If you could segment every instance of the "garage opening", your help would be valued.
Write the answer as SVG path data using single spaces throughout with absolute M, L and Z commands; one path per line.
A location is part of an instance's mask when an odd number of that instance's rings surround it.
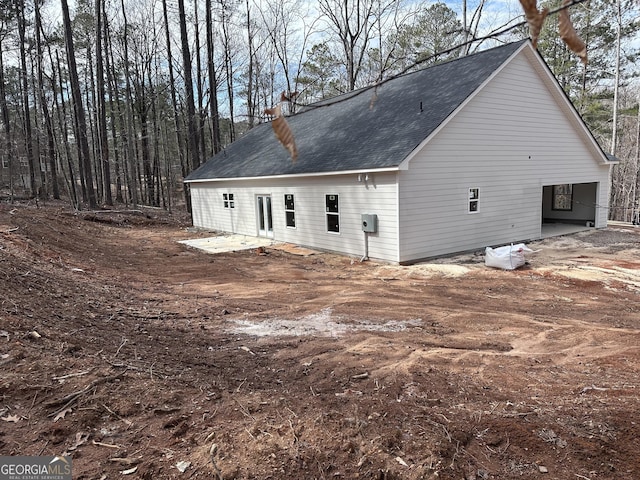
M 591 183 L 569 184 L 559 184 L 543 186 L 542 215 L 542 237 L 561 235 L 591 228 L 595 226 L 597 204 L 598 182 Z

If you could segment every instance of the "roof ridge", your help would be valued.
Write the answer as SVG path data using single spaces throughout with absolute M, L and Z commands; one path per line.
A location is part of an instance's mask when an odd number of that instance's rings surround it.
M 398 73 L 374 83 L 359 88 L 354 90 L 329 97 L 304 105 L 300 104 L 301 110 L 286 117 L 293 117 L 305 113 L 316 108 L 326 107 L 339 102 L 344 101 L 398 79 L 403 78 L 447 65 L 450 65 L 456 62 L 467 61 L 481 55 L 490 53 L 500 49 L 523 44 L 529 41 L 527 37 L 526 39 L 510 42 L 466 55 L 461 57 L 450 59 L 415 70 Z M 438 55 L 434 54 L 432 58 Z M 415 63 L 413 66 L 419 65 Z

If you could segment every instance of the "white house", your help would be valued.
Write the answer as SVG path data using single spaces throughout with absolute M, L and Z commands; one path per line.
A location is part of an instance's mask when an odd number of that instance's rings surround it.
M 358 91 L 312 105 L 288 119 L 300 154 L 294 163 L 267 123 L 259 125 L 190 174 L 185 180 L 190 185 L 194 225 L 218 231 L 268 237 L 312 248 L 403 264 L 472 249 L 542 238 L 545 223 L 558 222 L 605 227 L 607 223 L 610 169 L 614 163 L 602 150 L 530 41 L 523 41 L 502 46 L 395 78 L 375 88 Z

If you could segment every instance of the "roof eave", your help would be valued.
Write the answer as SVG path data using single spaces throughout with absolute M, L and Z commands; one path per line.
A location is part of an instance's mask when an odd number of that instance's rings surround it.
M 611 154 L 605 153 L 605 158 L 606 156 L 607 161 L 602 163 L 604 163 L 610 165 L 616 165 L 620 163 L 620 161 L 615 155 Z
M 243 177 L 217 178 L 194 179 L 190 180 L 185 178 L 184 183 L 206 183 L 213 182 L 236 181 L 247 181 L 266 180 L 277 179 L 296 178 L 315 177 L 332 176 L 358 174 L 367 174 L 393 172 L 400 170 L 402 166 L 392 166 L 394 167 L 376 168 L 362 169 L 342 171 L 320 172 L 294 174 L 274 175 Z

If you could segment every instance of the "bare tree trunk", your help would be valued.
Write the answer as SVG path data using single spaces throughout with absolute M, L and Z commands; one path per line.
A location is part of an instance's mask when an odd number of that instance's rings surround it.
M 249 130 L 254 127 L 256 114 L 253 98 L 254 93 L 253 90 L 255 56 L 254 45 L 254 33 L 252 29 L 250 3 L 249 5 L 249 0 L 245 0 L 246 10 L 247 39 L 249 51 L 249 59 L 247 81 L 247 103 L 248 125 Z
M 148 110 L 146 96 L 144 93 L 144 85 L 139 85 L 137 89 L 136 102 L 138 116 L 140 120 L 140 129 L 141 141 L 140 143 L 144 181 L 140 186 L 144 185 L 145 189 L 144 196 L 147 204 L 153 205 L 154 189 L 153 175 L 151 169 L 149 144 L 148 117 Z M 138 79 L 139 83 L 143 83 L 145 79 Z
M 75 55 L 68 4 L 67 0 L 61 0 L 61 4 L 63 16 L 65 42 L 67 53 L 67 57 L 74 110 L 78 125 L 78 131 L 79 135 L 78 140 L 82 157 L 81 162 L 83 169 L 82 173 L 85 181 L 85 187 L 90 208 L 94 209 L 97 208 L 97 204 L 93 182 L 90 152 L 88 143 L 86 118 L 82 98 L 77 70 Z
M 33 136 L 31 122 L 27 74 L 26 53 L 25 49 L 26 41 L 25 37 L 26 33 L 25 4 L 24 0 L 18 0 L 18 28 L 20 43 L 20 72 L 23 108 L 24 120 L 25 142 L 29 173 L 31 196 L 34 197 L 37 195 L 37 186 L 35 176 L 35 166 L 33 148 Z
M 103 28 L 105 45 L 104 46 L 105 53 L 104 57 L 107 80 L 107 87 L 110 117 L 110 127 L 113 144 L 115 176 L 115 192 L 116 196 L 115 201 L 119 203 L 124 203 L 123 192 L 118 137 L 116 131 L 116 125 L 117 121 L 116 114 L 116 102 L 118 111 L 118 118 L 122 119 L 119 101 L 114 102 L 114 94 L 118 99 L 118 88 L 117 83 L 114 79 L 115 75 L 112 70 L 111 55 L 110 33 L 106 13 L 104 10 L 105 5 L 103 2 L 103 15 L 104 21 Z
M 123 44 L 124 48 L 125 86 L 125 119 L 126 129 L 125 140 L 126 150 L 125 173 L 129 190 L 129 195 L 131 202 L 134 207 L 138 206 L 139 201 L 135 171 L 136 169 L 136 163 L 134 144 L 133 122 L 134 124 L 132 101 L 133 101 L 129 71 L 130 65 L 128 47 L 128 24 L 124 2 L 123 0 L 121 2 L 124 25 L 124 31 Z
M 178 151 L 181 168 L 182 178 L 186 177 L 188 173 L 187 165 L 185 160 L 184 149 L 184 143 L 182 133 L 182 126 L 180 121 L 179 110 L 176 95 L 175 83 L 171 45 L 168 20 L 167 4 L 166 0 L 162 0 L 164 21 L 165 25 L 165 36 L 167 48 L 167 59 L 169 72 L 170 88 L 173 110 L 173 116 L 176 132 L 176 138 L 178 147 Z M 189 191 L 185 185 L 184 190 L 185 203 L 187 211 L 191 211 Z
M 616 29 L 616 40 L 615 55 L 616 65 L 614 75 L 614 92 L 613 107 L 612 128 L 612 132 L 610 152 L 612 155 L 616 155 L 617 146 L 618 124 L 618 111 L 619 95 L 620 73 L 621 41 L 622 19 L 620 0 L 616 0 L 615 9 L 616 7 L 616 18 L 617 22 Z
M 204 123 L 205 110 L 203 107 L 203 84 L 202 80 L 204 76 L 202 72 L 201 58 L 200 31 L 200 27 L 198 13 L 198 0 L 194 0 L 195 24 L 195 45 L 196 67 L 196 81 L 198 97 L 196 121 L 197 122 L 198 138 L 200 142 L 199 151 L 200 157 L 198 161 L 202 163 L 206 150 L 205 146 Z
M 77 192 L 77 186 L 75 174 L 73 166 L 71 150 L 68 139 L 68 131 L 67 114 L 65 104 L 65 100 L 60 61 L 57 49 L 56 52 L 56 61 L 60 92 L 61 102 L 62 106 L 58 110 L 58 117 L 63 131 L 62 136 L 66 155 L 69 174 L 70 195 L 74 208 L 79 209 L 80 205 Z M 53 97 L 57 99 L 57 94 Z
M 89 112 L 88 119 L 88 138 L 90 138 L 90 144 L 92 163 L 92 167 L 94 174 L 93 180 L 96 187 L 96 193 L 98 201 L 102 203 L 104 196 L 102 178 L 103 178 L 100 148 L 97 129 L 98 123 L 98 116 L 96 87 L 95 76 L 93 66 L 92 47 L 88 45 L 86 49 L 87 61 L 87 67 L 84 71 L 84 82 L 86 94 L 86 99 L 87 111 Z
M 97 130 L 98 136 L 99 160 L 102 166 L 102 177 L 104 197 L 104 202 L 108 205 L 113 205 L 113 201 L 111 187 L 111 178 L 108 141 L 107 135 L 105 93 L 104 69 L 102 39 L 103 30 L 102 26 L 103 18 L 103 0 L 95 0 L 96 32 L 96 78 L 97 100 L 96 108 L 97 112 Z
M 151 188 L 150 195 L 150 201 L 153 206 L 160 207 L 160 171 L 159 167 L 160 157 L 159 150 L 160 136 L 158 132 L 158 120 L 156 104 L 157 104 L 157 94 L 153 84 L 152 73 L 152 68 L 150 64 L 147 73 L 147 79 L 150 91 L 149 93 L 150 99 L 151 127 L 153 135 L 152 139 L 153 157 L 151 168 L 151 180 L 149 183 Z
M 44 119 L 47 137 L 47 151 L 46 155 L 49 161 L 50 175 L 50 181 L 52 188 L 52 194 L 54 199 L 60 199 L 60 195 L 57 174 L 57 165 L 55 153 L 55 138 L 53 124 L 45 93 L 44 80 L 43 64 L 42 31 L 40 8 L 39 2 L 35 2 L 36 36 L 36 44 L 38 68 L 38 88 L 40 96 L 40 101 Z
M 41 117 L 37 114 L 38 110 L 38 101 L 40 98 L 37 82 L 32 79 L 38 78 L 35 71 L 37 61 L 32 58 L 30 65 L 31 71 L 29 76 L 31 79 L 31 95 L 33 99 L 33 109 L 34 113 L 33 118 L 33 125 L 35 133 L 32 139 L 33 140 L 34 156 L 34 165 L 37 172 L 39 172 L 40 182 L 38 189 L 38 198 L 45 200 L 48 196 L 46 172 L 46 163 L 43 164 L 42 159 L 41 147 L 40 143 L 42 130 L 40 126 Z
M 80 138 L 78 118 L 74 113 L 74 105 L 72 100 L 70 103 L 70 113 L 72 122 L 73 134 L 75 149 L 75 157 L 77 162 L 78 172 L 78 177 L 80 184 L 80 190 L 82 197 L 82 201 L 87 201 L 88 196 L 85 181 L 84 167 L 82 157 L 81 145 L 78 139 Z M 78 209 L 82 208 L 80 197 L 78 197 Z M 62 71 L 59 67 L 60 76 L 61 80 L 63 78 L 61 74 Z M 67 95 L 70 93 L 67 88 Z
M 467 0 L 462 0 L 462 17 L 463 37 L 463 41 L 465 46 L 460 52 L 460 56 L 464 56 L 468 53 L 469 47 L 466 45 L 469 38 L 469 30 L 467 20 Z
M 477 36 L 478 31 L 480 27 L 480 23 L 482 16 L 483 10 L 486 0 L 480 0 L 474 11 L 471 19 L 466 27 L 465 38 L 465 42 L 472 42 Z M 461 50 L 461 56 L 467 56 L 471 51 L 471 43 L 467 43 Z
M 229 141 L 232 142 L 235 140 L 235 127 L 234 104 L 234 97 L 233 78 L 234 72 L 231 54 L 231 40 L 229 28 L 229 18 L 227 18 L 227 11 L 229 7 L 225 2 L 227 0 L 220 0 L 222 12 L 222 21 L 221 19 L 223 33 L 224 53 L 225 72 L 227 87 L 230 120 L 229 131 Z
M 170 152 L 168 143 L 166 140 L 163 144 L 164 148 L 165 168 L 164 176 L 165 175 L 166 196 L 163 190 L 163 203 L 168 212 L 172 213 L 172 206 L 173 202 L 172 197 L 172 190 L 174 187 L 174 178 L 172 174 L 172 170 L 170 158 Z M 170 138 L 169 130 L 167 122 L 162 122 L 161 128 L 164 130 L 163 135 L 165 139 Z
M 211 0 L 206 0 L 206 25 L 207 47 L 210 99 L 209 103 L 210 108 L 211 124 L 212 142 L 213 154 L 218 153 L 221 149 L 219 117 L 217 94 L 217 81 L 214 60 L 214 40 L 213 36 L 212 7 Z
M 180 30 L 181 34 L 181 42 L 184 74 L 185 92 L 187 107 L 188 143 L 190 152 L 192 169 L 196 169 L 200 164 L 199 144 L 195 110 L 192 74 L 192 65 L 189 47 L 185 13 L 184 0 L 178 0 Z
M 636 170 L 634 203 L 633 204 L 634 208 L 634 212 L 633 212 L 635 224 L 640 226 L 640 94 L 638 100 L 638 109 L 636 127 L 636 133 L 635 138 L 636 142 L 635 157 L 635 166 Z
M 161 146 L 165 147 L 168 138 L 161 135 L 161 124 L 166 123 L 164 119 L 160 120 L 158 110 L 162 108 L 160 102 L 161 96 L 158 91 L 153 85 L 153 73 L 156 78 L 160 78 L 159 60 L 158 56 L 154 56 L 153 67 L 154 72 L 152 72 L 152 64 L 149 65 L 148 74 L 148 80 L 151 86 L 152 104 L 151 110 L 154 140 L 153 144 L 154 148 L 154 154 L 153 171 L 155 182 L 155 192 L 154 205 L 161 206 L 166 210 L 166 205 L 163 185 L 161 164 L 163 160 L 167 162 L 167 158 L 163 147 L 161 155 Z M 153 38 L 159 38 L 157 26 L 154 22 L 153 29 Z M 160 201 L 162 197 L 162 206 Z
M 4 126 L 5 138 L 5 153 L 8 157 L 10 196 L 10 200 L 13 204 L 14 190 L 14 181 L 13 177 L 14 171 L 14 163 L 12 143 L 12 134 L 10 124 L 10 120 L 6 94 L 4 74 L 4 63 L 2 43 L 2 38 L 0 38 L 0 108 Z

